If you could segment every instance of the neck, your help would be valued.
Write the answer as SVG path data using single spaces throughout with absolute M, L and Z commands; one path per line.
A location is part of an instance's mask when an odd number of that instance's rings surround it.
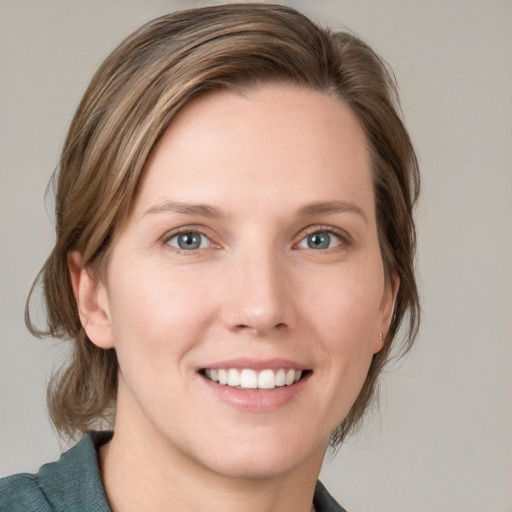
M 129 512 L 139 510 L 168 511 L 207 510 L 211 512 L 275 512 L 279 511 L 310 512 L 312 508 L 313 494 L 323 458 L 323 447 L 301 462 L 299 466 L 285 472 L 247 477 L 219 474 L 193 460 L 158 434 L 149 425 L 141 425 L 135 421 L 125 422 L 119 404 L 114 437 L 111 442 L 100 450 L 101 471 L 105 490 L 113 512 Z

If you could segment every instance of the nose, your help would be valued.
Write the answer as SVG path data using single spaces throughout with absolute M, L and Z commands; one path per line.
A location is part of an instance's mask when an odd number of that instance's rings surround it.
M 293 301 L 292 281 L 286 269 L 286 265 L 271 250 L 264 253 L 259 251 L 245 257 L 237 258 L 230 269 L 226 282 L 222 313 L 222 319 L 225 326 L 229 331 L 243 331 L 255 336 L 265 336 L 277 331 L 281 331 L 294 326 L 296 316 Z

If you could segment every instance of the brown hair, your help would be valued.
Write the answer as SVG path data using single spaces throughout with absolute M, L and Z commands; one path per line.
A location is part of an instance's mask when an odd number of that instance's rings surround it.
M 99 349 L 88 339 L 80 323 L 66 258 L 70 250 L 81 253 L 85 265 L 97 270 L 104 262 L 112 235 L 126 221 L 134 201 L 141 172 L 150 151 L 181 108 L 198 95 L 221 89 L 237 90 L 269 83 L 291 83 L 332 94 L 350 106 L 365 130 L 371 154 L 379 239 L 386 275 L 398 274 L 400 282 L 394 313 L 384 348 L 374 356 L 366 381 L 349 414 L 332 434 L 331 443 L 337 446 L 357 425 L 375 394 L 377 377 L 390 357 L 392 343 L 406 314 L 408 318 L 403 349 L 405 353 L 413 342 L 419 324 L 419 301 L 414 272 L 415 232 L 412 212 L 419 190 L 418 165 L 408 134 L 397 112 L 398 102 L 394 82 L 382 60 L 363 42 L 349 33 L 331 31 L 320 27 L 295 10 L 284 6 L 264 4 L 232 4 L 179 12 L 161 17 L 144 25 L 120 44 L 96 72 L 73 118 L 64 146 L 59 167 L 52 178 L 56 187 L 56 244 L 32 288 L 26 308 L 26 322 L 32 333 L 71 340 L 73 347 L 67 366 L 53 375 L 48 388 L 50 417 L 60 434 L 72 436 L 90 429 L 103 419 L 110 420 L 115 408 L 118 366 L 115 351 Z M 41 331 L 31 323 L 29 305 L 33 290 L 40 281 L 43 285 L 47 314 L 47 328 Z

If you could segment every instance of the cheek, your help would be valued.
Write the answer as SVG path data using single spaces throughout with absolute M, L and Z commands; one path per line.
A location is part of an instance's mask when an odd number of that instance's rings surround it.
M 336 338 L 351 340 L 359 347 L 369 335 L 373 336 L 378 326 L 380 315 L 380 306 L 383 294 L 384 284 L 384 279 L 377 266 L 377 271 L 370 269 L 361 272 L 343 271 L 330 273 L 323 281 L 324 284 L 307 294 L 309 307 L 312 311 L 312 317 L 319 328 L 331 334 Z
M 315 337 L 320 341 L 320 348 L 326 360 L 325 366 L 335 379 L 344 379 L 343 386 L 352 383 L 349 387 L 354 389 L 362 386 L 374 353 L 378 347 L 378 337 L 380 322 L 380 307 L 384 286 L 384 277 L 380 270 L 381 266 L 377 263 L 373 265 L 368 265 L 364 271 L 332 272 L 322 288 L 318 288 L 308 295 L 309 300 L 304 306 L 313 329 Z
M 196 280 L 175 271 L 171 277 L 160 269 L 131 265 L 131 269 L 138 268 L 138 273 L 124 272 L 122 268 L 112 275 L 119 285 L 115 287 L 115 295 L 110 295 L 111 316 L 119 362 L 122 370 L 128 370 L 128 365 L 136 365 L 139 369 L 147 363 L 149 372 L 150 368 L 157 369 L 165 365 L 164 372 L 172 365 L 178 365 L 182 357 L 203 339 L 210 319 L 214 314 L 214 306 L 208 296 L 208 291 L 198 286 Z
M 338 425 L 348 413 L 358 396 L 366 379 L 372 360 L 378 336 L 377 328 L 379 316 L 379 297 L 378 289 L 369 279 L 363 282 L 359 279 L 337 281 L 333 279 L 327 293 L 318 294 L 310 301 L 315 304 L 315 314 L 313 318 L 316 338 L 319 340 L 318 349 L 320 356 L 319 374 L 326 403 L 326 409 L 330 411 L 327 423 L 331 429 Z

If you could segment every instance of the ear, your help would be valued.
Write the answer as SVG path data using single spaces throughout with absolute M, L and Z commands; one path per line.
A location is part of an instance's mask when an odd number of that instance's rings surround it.
M 104 349 L 109 349 L 115 346 L 109 307 L 107 291 L 104 285 L 101 281 L 90 268 L 83 265 L 82 257 L 80 253 L 76 251 L 68 252 L 67 259 L 71 280 L 81 324 L 86 332 L 89 339 L 97 346 Z
M 400 285 L 400 278 L 394 271 L 385 284 L 385 287 L 383 295 L 379 308 L 379 333 L 377 334 L 374 353 L 376 353 L 382 349 L 386 343 L 387 335 L 393 315 L 396 298 Z M 379 336 L 381 332 L 383 336 Z

